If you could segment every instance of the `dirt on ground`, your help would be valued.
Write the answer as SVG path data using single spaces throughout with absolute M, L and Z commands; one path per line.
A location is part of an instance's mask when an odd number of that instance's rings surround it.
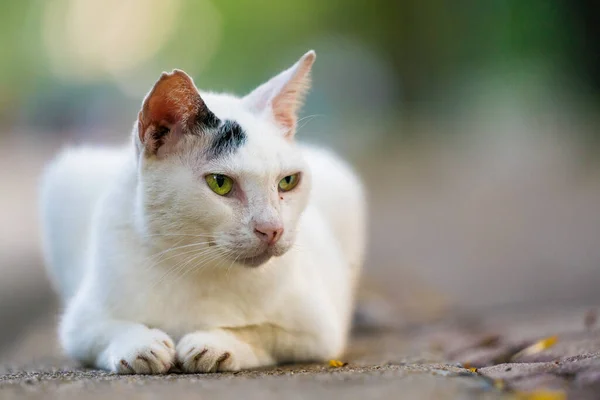
M 42 317 L 29 327 L 10 345 L 3 349 L 0 368 L 0 399 L 27 398 L 52 399 L 156 398 L 193 396 L 201 398 L 236 399 L 273 399 L 340 398 L 347 399 L 396 398 L 438 399 L 471 398 L 556 399 L 600 399 L 600 331 L 596 327 L 595 309 L 587 307 L 539 307 L 531 309 L 508 309 L 468 315 L 457 314 L 428 322 L 389 328 L 364 324 L 356 329 L 341 367 L 328 364 L 290 365 L 261 370 L 230 373 L 186 375 L 177 373 L 161 376 L 120 376 L 96 370 L 83 369 L 61 355 L 56 343 L 55 330 L 56 319 L 52 314 Z

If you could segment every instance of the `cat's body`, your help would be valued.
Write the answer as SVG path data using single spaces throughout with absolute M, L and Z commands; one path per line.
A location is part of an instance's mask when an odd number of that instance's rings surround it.
M 176 362 L 188 373 L 260 367 L 277 363 L 322 360 L 341 355 L 347 339 L 355 289 L 364 253 L 364 201 L 360 182 L 344 164 L 326 151 L 293 143 L 296 108 L 291 108 L 290 93 L 300 98 L 315 53 L 308 53 L 300 62 L 244 98 L 212 94 L 199 95 L 183 72 L 163 75 L 144 103 L 138 127 L 134 129 L 134 144 L 121 149 L 77 149 L 65 151 L 48 169 L 43 184 L 42 206 L 47 259 L 50 273 L 67 307 L 60 328 L 61 343 L 69 355 L 85 363 L 120 373 L 166 373 Z M 221 196 L 209 189 L 203 178 L 218 177 L 220 183 L 231 175 L 232 189 Z M 280 189 L 295 175 L 299 183 L 288 191 Z

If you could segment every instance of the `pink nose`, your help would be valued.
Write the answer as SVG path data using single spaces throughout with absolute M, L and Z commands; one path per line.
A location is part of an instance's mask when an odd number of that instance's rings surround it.
M 255 226 L 255 233 L 258 238 L 269 245 L 274 245 L 281 237 L 283 233 L 283 228 L 281 225 L 265 224 L 259 224 Z

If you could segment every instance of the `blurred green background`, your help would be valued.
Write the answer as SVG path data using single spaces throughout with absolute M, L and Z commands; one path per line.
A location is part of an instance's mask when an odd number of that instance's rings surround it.
M 14 338 L 19 329 L 50 309 L 52 295 L 43 273 L 38 237 L 37 180 L 44 164 L 65 144 L 108 144 L 126 141 L 143 97 L 162 71 L 180 68 L 192 75 L 200 89 L 244 93 L 288 66 L 312 47 L 317 53 L 312 91 L 305 107 L 298 138 L 333 148 L 352 162 L 368 188 L 371 208 L 369 255 L 364 275 L 382 292 L 390 293 L 402 315 L 424 313 L 422 306 L 454 305 L 465 309 L 540 302 L 597 302 L 600 296 L 600 172 L 597 153 L 600 70 L 599 6 L 591 0 L 459 0 L 345 1 L 122 0 L 26 0 L 1 2 L 0 10 L 0 176 L 2 180 L 0 250 L 0 318 L 13 322 L 0 331 L 0 340 Z
M 498 90 L 535 111 L 537 101 L 564 100 L 581 108 L 596 101 L 596 49 L 588 46 L 596 40 L 585 28 L 594 22 L 584 20 L 598 10 L 591 1 L 531 0 L 389 1 L 286 1 L 130 0 L 124 1 L 34 0 L 2 3 L 0 17 L 0 46 L 4 52 L 0 60 L 0 121 L 5 128 L 15 125 L 54 130 L 62 130 L 88 125 L 121 129 L 131 118 L 148 86 L 162 71 L 178 67 L 194 76 L 201 88 L 244 92 L 285 66 L 308 48 L 315 48 L 320 56 L 320 67 L 316 69 L 317 85 L 306 112 L 380 121 L 382 116 L 391 119 L 390 135 L 410 136 L 413 132 L 396 128 L 425 113 L 444 118 L 463 111 Z

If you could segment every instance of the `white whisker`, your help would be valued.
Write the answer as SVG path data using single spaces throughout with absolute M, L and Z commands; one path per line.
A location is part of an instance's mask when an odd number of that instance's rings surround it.
M 168 276 L 173 274 L 177 275 L 179 271 L 184 270 L 187 265 L 192 262 L 202 257 L 206 257 L 215 253 L 218 253 L 219 248 L 207 248 L 209 249 L 194 250 L 180 254 L 178 255 L 190 254 L 191 252 L 191 256 L 186 257 L 185 259 L 168 269 L 155 283 L 151 285 L 152 288 L 156 287 L 156 285 L 164 281 Z

